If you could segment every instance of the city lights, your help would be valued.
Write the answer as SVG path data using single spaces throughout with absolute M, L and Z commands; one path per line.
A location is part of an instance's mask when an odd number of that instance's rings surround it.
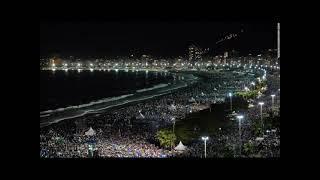
M 39 37 L 51 35 L 46 39 L 40 41 L 40 158 L 47 158 L 190 158 L 259 158 L 267 158 L 280 157 L 280 57 L 277 57 L 276 38 L 272 38 L 276 31 L 275 23 L 261 27 L 249 22 L 242 22 L 227 26 L 223 23 L 205 22 L 203 27 L 202 23 L 187 22 L 185 26 L 174 29 L 182 23 L 159 23 L 159 28 L 155 28 L 154 23 L 129 23 L 125 22 L 117 23 L 103 21 L 96 26 L 95 23 L 81 23 L 81 26 L 74 26 L 72 22 L 67 26 L 59 25 L 68 23 L 56 23 L 55 28 L 40 28 L 40 31 L 48 30 Z M 74 33 L 77 28 L 86 32 L 85 36 L 81 33 Z M 214 39 L 218 40 L 219 45 L 211 44 Z

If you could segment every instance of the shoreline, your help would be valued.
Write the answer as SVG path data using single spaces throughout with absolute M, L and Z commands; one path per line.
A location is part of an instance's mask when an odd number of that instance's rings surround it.
M 126 94 L 121 94 L 116 96 L 102 97 L 82 104 L 70 105 L 62 107 L 58 107 L 50 109 L 41 110 L 40 113 L 40 117 L 43 116 L 48 116 L 48 114 L 61 111 L 72 109 L 74 109 L 92 106 L 93 105 L 116 100 L 124 98 L 130 96 L 134 95 L 136 93 L 143 92 L 167 86 L 171 83 L 169 82 L 161 82 L 163 83 L 155 84 L 150 87 L 146 87 L 142 89 L 139 89 L 135 91 L 131 91 Z M 141 69 L 139 70 L 134 70 L 136 71 L 159 72 L 163 72 L 171 74 L 173 73 L 166 70 L 148 69 Z M 110 71 L 123 71 L 128 72 L 127 69 L 108 69 L 108 73 Z M 42 71 L 53 71 L 50 69 L 44 69 L 46 68 L 39 70 Z M 90 69 L 83 69 L 80 71 L 90 71 Z M 78 69 L 69 69 L 72 71 L 76 71 Z M 60 70 L 55 70 L 58 71 L 64 71 L 64 69 L 58 69 Z M 95 70 L 98 71 L 104 71 L 102 70 Z
M 87 127 L 78 127 L 84 129 L 92 125 L 92 123 L 97 124 L 97 126 L 93 128 L 99 132 L 106 132 L 108 135 L 101 134 L 97 137 L 101 143 L 97 144 L 99 155 L 100 158 L 119 157 L 127 157 L 132 158 L 141 157 L 145 157 L 145 155 L 128 153 L 126 149 L 112 149 L 114 146 L 119 147 L 136 147 L 140 141 L 146 143 L 148 147 L 142 146 L 141 151 L 153 149 L 155 151 L 159 151 L 166 150 L 159 146 L 153 141 L 148 139 L 148 137 L 153 137 L 152 135 L 155 131 L 146 126 L 140 126 L 137 121 L 130 119 L 128 124 L 128 119 L 124 118 L 130 116 L 137 117 L 134 112 L 138 112 L 142 107 L 146 111 L 141 113 L 153 111 L 157 113 L 151 114 L 159 118 L 159 123 L 164 118 L 169 118 L 166 114 L 172 115 L 177 118 L 175 131 L 179 135 L 179 124 L 186 124 L 186 121 L 192 121 L 188 124 L 193 124 L 193 121 L 197 121 L 196 126 L 197 130 L 196 137 L 189 136 L 188 132 L 194 131 L 193 126 L 184 125 L 185 127 L 180 127 L 181 134 L 179 138 L 189 149 L 186 154 L 178 154 L 174 151 L 165 152 L 163 153 L 169 157 L 202 157 L 202 151 L 203 143 L 199 141 L 197 137 L 201 136 L 203 132 L 198 131 L 208 126 L 208 122 L 201 120 L 202 124 L 198 122 L 198 115 L 208 118 L 211 123 L 214 116 L 207 116 L 209 110 L 205 108 L 198 111 L 194 111 L 194 115 L 187 113 L 189 118 L 185 117 L 179 121 L 179 114 L 171 114 L 170 109 L 166 108 L 168 104 L 167 101 L 162 102 L 161 99 L 166 98 L 166 94 L 154 95 L 154 99 L 150 101 L 145 101 L 148 97 L 142 97 L 136 101 L 120 104 L 106 109 L 111 115 L 107 113 L 104 117 L 103 109 L 95 114 L 90 114 L 92 111 L 87 112 L 88 116 L 80 118 L 89 123 Z M 230 119 L 227 125 L 217 124 L 217 126 L 210 126 L 210 129 L 204 131 L 206 135 L 210 136 L 214 140 L 208 141 L 208 154 L 212 157 L 251 157 L 257 155 L 264 157 L 280 157 L 280 156 L 277 150 L 280 146 L 280 135 L 274 133 L 268 137 L 263 136 L 265 139 L 263 147 L 258 153 L 254 152 L 248 155 L 247 154 L 239 155 L 237 152 L 238 146 L 233 146 L 233 154 L 230 154 L 223 149 L 225 147 L 231 148 L 231 145 L 236 145 L 236 141 L 238 136 L 238 127 L 236 123 Z M 260 119 L 259 108 L 255 107 L 256 108 L 241 110 L 240 112 L 246 114 L 246 121 L 244 121 L 241 128 L 243 136 L 242 142 L 255 142 L 259 135 L 249 135 L 253 127 L 252 123 Z M 270 106 L 265 110 L 269 111 L 271 106 L 270 94 L 279 88 L 275 86 L 277 85 L 271 78 L 267 90 L 263 92 L 264 95 L 259 98 L 254 100 L 257 104 L 261 100 L 265 102 L 266 107 Z M 70 135 L 69 129 L 72 129 L 74 121 L 78 119 L 74 119 L 70 121 L 65 121 L 61 123 L 62 137 Z M 71 141 L 66 141 L 64 145 L 71 145 L 77 147 L 83 147 L 81 153 L 85 153 L 87 149 L 84 143 L 82 142 L 75 143 Z M 177 103 L 177 112 L 183 112 L 178 110 L 183 108 L 184 102 L 179 101 L 180 96 L 173 96 Z M 64 150 L 62 145 L 62 148 L 59 153 L 61 153 L 66 157 L 71 157 L 73 152 L 69 150 Z M 197 74 L 203 81 L 199 82 L 199 85 L 207 87 L 206 81 L 202 78 L 201 74 Z M 134 103 L 139 103 L 140 100 L 150 105 L 143 105 L 135 107 Z M 163 122 L 163 126 L 161 128 L 171 128 L 172 125 Z M 147 157 L 159 157 L 155 154 L 147 154 Z M 222 127 L 223 131 L 223 134 L 219 134 L 218 127 Z M 241 89 L 241 82 L 233 85 Z M 211 91 L 211 89 L 217 85 L 213 84 L 206 91 Z M 79 150 L 79 157 L 87 157 L 86 153 L 81 155 Z M 193 96 L 200 93 L 201 91 L 195 90 Z M 42 149 L 47 150 L 48 147 L 44 144 Z M 201 102 L 199 101 L 200 105 L 206 105 L 206 102 Z M 277 149 L 272 149 L 270 150 L 274 143 Z M 220 107 L 224 109 L 223 107 L 229 103 L 224 103 Z M 184 97 L 183 91 L 175 91 L 172 93 L 181 92 Z M 236 98 L 234 104 L 234 109 L 236 109 Z M 148 128 L 147 134 L 143 128 Z M 55 154 L 50 154 L 50 157 L 55 157 Z M 51 138 L 49 134 L 44 133 L 49 138 Z M 114 107 L 117 111 L 112 113 Z M 215 78 L 210 80 L 215 83 Z M 188 86 L 190 90 L 194 86 Z M 131 108 L 125 108 L 128 106 L 134 106 Z M 51 151 L 49 150 L 50 153 L 54 153 L 56 151 Z M 59 124 L 57 124 L 57 128 L 60 129 Z M 191 140 L 186 144 L 187 139 Z M 156 125 L 156 130 L 160 127 Z M 168 112 L 163 115 L 162 112 Z M 118 136 L 118 127 L 120 136 Z M 118 123 L 113 126 L 114 122 Z M 198 87 L 198 83 L 194 85 Z M 225 87 L 229 87 L 228 83 Z M 191 126 L 191 130 L 187 128 Z M 52 129 L 44 129 L 46 131 Z M 254 144 L 255 148 L 258 144 Z M 146 138 L 139 139 L 139 138 L 144 137 Z M 138 141 L 131 141 L 135 139 Z M 168 91 L 169 94 L 172 91 Z M 230 109 L 227 106 L 226 109 Z M 131 124 L 133 121 L 133 127 Z M 278 131 L 276 128 L 274 131 Z M 191 106 L 192 111 L 194 110 Z M 56 127 L 54 124 L 53 128 Z M 233 82 L 238 82 L 237 80 Z M 204 94 L 209 94 L 208 92 Z
M 192 84 L 202 79 L 194 75 L 189 72 L 168 72 L 171 73 L 175 73 L 183 77 L 183 80 L 177 80 L 176 84 L 171 84 L 171 83 L 166 86 L 154 89 L 147 91 L 137 92 L 134 94 L 118 96 L 119 97 L 112 97 L 105 102 L 100 102 L 104 100 L 103 99 L 83 105 L 67 107 L 68 108 L 60 108 L 55 110 L 51 110 L 40 112 L 40 128 L 48 126 L 59 122 L 64 120 L 68 120 L 84 116 L 88 114 L 101 113 L 104 111 L 106 111 L 123 106 L 125 106 L 141 102 L 148 100 L 166 95 L 183 88 L 187 87 Z M 109 98 L 103 98 L 105 99 L 109 99 Z M 78 107 L 74 109 L 73 107 Z

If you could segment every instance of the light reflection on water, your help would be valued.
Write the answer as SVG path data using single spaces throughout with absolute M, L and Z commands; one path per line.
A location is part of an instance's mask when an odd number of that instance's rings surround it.
M 74 105 L 78 105 L 91 102 L 93 100 L 97 100 L 101 98 L 113 97 L 134 92 L 136 90 L 151 87 L 158 84 L 171 82 L 172 77 L 168 76 L 169 77 L 159 76 L 157 79 L 154 71 L 138 71 L 134 72 L 122 70 L 114 71 L 94 71 L 78 69 L 68 69 L 68 71 L 55 69 L 55 71 L 52 70 L 48 71 L 40 71 L 40 111 L 54 109 Z

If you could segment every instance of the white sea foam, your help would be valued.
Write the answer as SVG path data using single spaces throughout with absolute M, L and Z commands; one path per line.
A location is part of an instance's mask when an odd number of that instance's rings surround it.
M 40 119 L 42 117 L 44 117 L 50 116 L 50 114 L 46 114 L 44 115 L 40 115 Z
M 161 94 L 151 95 L 146 97 L 142 97 L 131 100 L 126 100 L 123 102 L 119 104 L 112 105 L 105 107 L 94 110 L 88 110 L 87 113 L 95 113 L 102 110 L 109 109 L 109 108 L 118 106 L 133 102 L 140 101 L 148 99 L 159 96 L 166 94 L 168 93 L 163 93 Z
M 120 99 L 126 98 L 130 96 L 132 96 L 135 94 L 127 94 L 129 95 L 124 95 L 116 97 L 113 97 L 102 99 L 95 101 L 90 102 L 90 103 L 78 105 L 79 106 L 69 106 L 65 108 L 61 108 L 53 110 L 49 110 L 40 112 L 40 115 L 49 114 L 57 112 L 61 112 L 67 110 L 73 109 L 77 109 L 86 107 L 90 107 L 90 106 L 102 103 L 119 100 Z M 153 90 L 155 89 L 167 87 L 170 84 L 159 84 L 149 88 L 142 89 L 135 91 L 139 93 L 142 92 Z M 45 116 L 41 116 L 39 117 L 43 117 Z
M 40 114 L 44 114 L 53 112 L 53 110 L 50 110 L 46 111 L 40 112 Z
M 143 92 L 152 90 L 160 88 L 166 87 L 169 85 L 167 84 L 160 84 L 156 85 L 150 88 L 141 89 L 136 91 L 137 92 Z
M 166 92 L 178 89 L 185 87 L 187 87 L 187 84 L 185 84 L 172 88 L 160 91 L 161 92 Z
M 96 109 L 91 109 L 83 111 L 80 110 L 80 111 L 77 115 L 67 116 L 55 119 L 52 120 L 54 121 L 40 123 L 40 127 L 47 126 L 51 124 L 59 122 L 63 120 L 75 118 L 83 116 L 87 114 L 98 113 L 102 110 L 108 109 L 114 107 L 124 105 L 128 103 L 139 101 L 141 101 L 164 95 L 169 93 L 173 90 L 188 86 L 188 84 L 184 84 L 171 88 L 170 88 L 157 92 L 161 94 L 157 94 L 139 97 L 131 100 L 125 100 L 116 104 Z M 79 109 L 84 107 L 88 107 L 93 105 L 112 101 L 120 100 L 135 95 L 133 94 L 127 94 L 129 95 L 124 95 L 116 97 L 107 98 L 81 105 L 77 106 L 70 106 L 66 108 L 61 108 L 54 110 L 50 110 L 42 112 L 40 112 L 41 117 L 46 117 L 51 115 L 46 113 L 52 113 L 61 111 L 69 109 Z M 138 92 L 143 92 L 151 90 L 166 87 L 170 84 L 160 84 L 149 88 L 138 90 L 136 91 Z M 195 76 L 192 78 L 196 79 L 198 78 L 194 78 Z M 47 115 L 42 115 L 42 114 L 46 114 Z
M 69 106 L 65 108 L 61 108 L 53 110 L 49 110 L 41 112 L 40 113 L 41 116 L 39 117 L 45 117 L 44 114 L 49 114 L 57 112 L 61 112 L 66 110 L 83 108 L 102 103 L 114 101 L 126 98 L 135 95 L 133 94 L 129 94 L 120 96 L 116 97 L 113 97 L 101 99 L 97 101 L 93 101 L 89 103 L 76 106 Z M 156 89 L 163 88 L 169 86 L 169 84 L 159 84 L 149 88 L 142 89 L 135 91 L 139 93 L 141 92 L 144 92 Z M 178 89 L 182 87 L 186 87 L 188 85 L 186 84 L 182 85 L 184 86 L 179 86 L 174 88 L 166 89 L 159 92 L 167 92 L 173 90 Z M 192 76 L 193 80 L 194 79 L 198 78 L 192 75 L 190 75 L 188 76 Z
M 40 128 L 46 126 L 59 122 L 63 120 L 70 119 L 83 116 L 88 113 L 86 112 L 82 113 L 81 114 L 69 117 L 65 117 L 57 119 L 56 119 L 53 121 L 40 123 Z
M 42 127 L 47 126 L 52 124 L 57 123 L 64 120 L 75 118 L 83 116 L 87 114 L 93 113 L 97 113 L 97 112 L 105 109 L 109 109 L 109 108 L 118 106 L 126 104 L 132 102 L 139 101 L 143 100 L 148 99 L 159 96 L 166 94 L 167 93 L 161 93 L 163 94 L 159 94 L 145 97 L 146 98 L 139 98 L 132 100 L 129 101 L 129 100 L 124 101 L 123 103 L 112 105 L 105 107 L 93 110 L 87 110 L 80 114 L 72 116 L 66 117 L 55 119 L 55 120 L 50 122 L 46 122 L 40 123 L 40 127 Z
M 76 106 L 70 106 L 65 108 L 61 108 L 53 110 L 49 110 L 41 112 L 40 111 L 40 115 L 45 114 L 57 112 L 71 109 L 75 109 L 87 107 L 98 104 L 107 102 L 114 101 L 126 98 L 135 95 L 133 94 L 126 94 L 128 95 L 123 95 L 121 96 L 108 98 L 102 99 L 95 101 L 93 101 L 89 103 Z M 159 84 L 149 88 L 142 89 L 135 91 L 138 92 L 143 92 L 152 90 L 160 88 L 166 87 L 169 85 L 167 84 Z
M 128 95 L 124 95 L 116 97 L 112 97 L 103 99 L 96 101 L 91 102 L 89 103 L 76 106 L 71 106 L 64 108 L 60 108 L 55 110 L 51 110 L 40 112 L 40 115 L 51 113 L 65 111 L 63 110 L 76 109 L 86 107 L 92 106 L 93 105 L 107 102 L 114 101 L 125 98 L 135 95 L 133 94 L 126 94 Z

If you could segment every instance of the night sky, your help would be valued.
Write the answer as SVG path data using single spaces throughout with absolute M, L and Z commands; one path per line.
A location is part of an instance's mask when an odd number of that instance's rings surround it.
M 203 48 L 210 48 L 212 54 L 221 54 L 224 50 L 233 49 L 237 50 L 244 55 L 248 53 L 271 48 L 276 48 L 276 23 L 267 21 L 243 22 L 232 22 L 228 21 L 224 22 L 198 21 L 159 21 L 155 20 L 141 21 L 122 21 L 117 21 L 56 21 L 40 22 L 40 56 L 49 56 L 55 54 L 63 56 L 68 56 L 72 55 L 77 56 L 128 56 L 133 49 L 138 49 L 143 50 L 143 53 L 164 57 L 177 56 L 183 56 L 185 55 L 188 42 L 194 42 Z M 216 41 L 231 33 L 238 33 L 240 37 L 226 42 L 222 44 L 216 45 Z

